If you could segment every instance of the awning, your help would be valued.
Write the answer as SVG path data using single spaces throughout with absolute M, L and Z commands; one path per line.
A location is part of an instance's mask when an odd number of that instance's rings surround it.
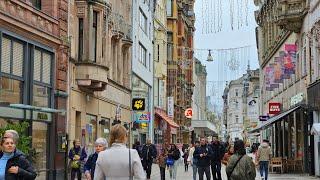
M 320 135 L 320 123 L 314 123 L 311 129 L 311 134 L 314 135 Z
M 280 120 L 284 117 L 293 112 L 301 107 L 302 106 L 299 106 L 295 107 L 282 113 L 272 117 L 269 119 L 264 123 L 260 125 L 256 128 L 248 132 L 249 133 L 253 133 L 258 132 L 262 129 L 263 129 L 268 126 Z
M 155 114 L 159 116 L 163 119 L 171 126 L 177 128 L 180 126 L 177 124 L 169 117 L 163 112 L 157 111 L 155 111 Z

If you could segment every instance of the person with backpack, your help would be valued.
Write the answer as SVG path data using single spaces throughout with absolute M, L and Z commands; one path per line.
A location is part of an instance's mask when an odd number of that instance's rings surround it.
M 77 174 L 77 179 L 80 180 L 81 178 L 81 162 L 84 161 L 85 158 L 87 158 L 87 154 L 85 150 L 85 149 L 80 147 L 81 144 L 79 139 L 75 139 L 73 142 L 73 145 L 74 147 L 70 149 L 69 154 L 70 163 L 71 171 L 71 180 L 74 180 Z
M 244 143 L 242 140 L 236 140 L 234 144 L 234 154 L 231 156 L 226 168 L 226 172 L 228 179 L 229 180 L 255 180 L 256 175 L 256 171 L 255 166 L 251 158 L 247 155 L 246 154 Z
M 142 151 L 142 164 L 147 175 L 147 179 L 150 179 L 151 174 L 151 170 L 154 158 L 155 160 L 157 156 L 157 151 L 155 145 L 151 143 L 151 141 L 152 140 L 148 139 L 146 144 L 143 146 Z
M 200 142 L 200 146 L 196 148 L 193 156 L 197 159 L 197 165 L 199 176 L 199 180 L 203 180 L 204 172 L 206 175 L 207 180 L 209 180 L 211 179 L 210 168 L 210 159 L 211 159 L 213 154 L 212 151 L 211 147 L 206 143 L 206 139 L 205 138 L 201 138 Z
M 180 152 L 176 145 L 175 144 L 171 144 L 169 147 L 168 152 L 167 164 L 169 168 L 170 178 L 170 179 L 175 180 L 176 180 L 177 174 L 177 170 L 178 162 L 180 158 Z

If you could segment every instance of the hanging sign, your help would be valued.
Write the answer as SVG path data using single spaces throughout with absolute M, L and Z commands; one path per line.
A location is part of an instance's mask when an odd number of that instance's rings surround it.
M 192 108 L 189 108 L 185 110 L 185 116 L 188 118 L 192 118 L 193 112 Z
M 151 115 L 150 117 L 150 112 L 135 112 L 134 115 L 135 119 L 134 117 L 135 122 L 140 123 L 149 123 L 151 118 L 150 119 Z
M 174 98 L 172 97 L 168 97 L 168 105 L 167 109 L 168 117 L 173 118 L 174 116 Z
M 281 111 L 281 103 L 269 103 L 269 114 L 279 114 Z

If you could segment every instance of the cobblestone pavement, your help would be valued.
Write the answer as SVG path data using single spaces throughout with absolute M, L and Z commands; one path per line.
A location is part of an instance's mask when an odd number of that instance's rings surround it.
M 320 179 L 318 176 L 318 178 L 302 174 L 269 174 L 269 178 L 267 179 L 274 180 L 311 180 Z M 189 171 L 187 172 L 184 171 L 184 167 L 181 163 L 178 168 L 177 176 L 177 180 L 192 180 L 192 169 L 189 165 Z M 152 168 L 151 180 L 160 180 L 160 173 L 158 165 L 154 164 Z M 222 170 L 222 180 L 227 180 L 227 177 L 225 172 L 225 168 L 223 165 Z M 166 169 L 166 180 L 170 180 L 169 173 L 168 169 L 167 171 Z M 257 171 L 257 175 L 256 180 L 260 180 L 261 179 L 259 174 Z M 212 180 L 212 176 L 211 179 Z

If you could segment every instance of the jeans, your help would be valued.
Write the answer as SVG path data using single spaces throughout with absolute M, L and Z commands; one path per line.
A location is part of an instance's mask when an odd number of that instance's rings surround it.
M 187 173 L 188 169 L 188 165 L 189 166 L 186 162 L 185 166 L 185 170 Z
M 169 166 L 169 171 L 171 180 L 172 179 L 176 179 L 177 175 L 177 167 L 179 162 L 178 161 L 174 161 L 174 164 L 171 166 Z
M 199 179 L 199 180 L 203 180 L 204 174 L 205 172 L 207 180 L 210 180 L 211 178 L 210 170 L 210 166 L 206 167 L 198 167 Z
M 160 167 L 160 170 L 161 180 L 165 180 L 165 167 Z
M 269 179 L 268 178 L 268 173 L 269 161 L 261 161 L 259 162 L 260 168 L 260 174 L 262 178 L 263 176 L 265 180 Z
M 221 180 L 222 180 L 221 175 L 221 162 L 219 161 L 215 161 L 211 162 L 211 167 L 213 178 L 213 180 L 218 180 L 216 179 Z
M 148 161 L 144 162 L 144 170 L 145 170 L 147 175 L 147 179 L 150 179 L 151 174 L 152 162 L 153 161 Z
M 193 172 L 193 180 L 194 180 L 198 179 L 196 178 L 197 172 L 197 166 L 194 164 L 192 164 Z
M 71 171 L 71 180 L 74 180 L 77 174 L 77 179 L 80 180 L 81 180 L 81 172 L 80 168 L 76 169 L 72 168 Z

